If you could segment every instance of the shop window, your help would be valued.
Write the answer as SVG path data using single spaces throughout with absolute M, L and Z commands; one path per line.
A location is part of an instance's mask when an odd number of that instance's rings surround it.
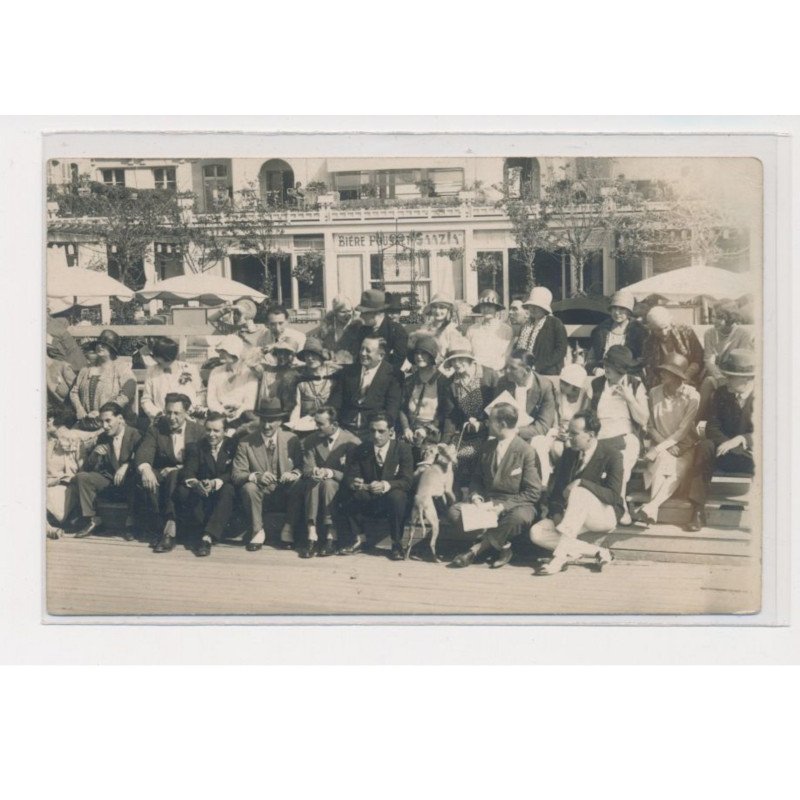
M 377 288 L 405 298 L 410 304 L 414 305 L 413 296 L 416 296 L 416 305 L 420 307 L 429 301 L 431 294 L 430 288 L 431 284 L 430 257 L 410 252 L 390 252 L 370 254 L 370 280 L 371 288 Z
M 177 191 L 176 170 L 173 166 L 166 168 L 153 168 L 155 188 L 163 190 L 172 191 Z
M 101 172 L 103 183 L 109 186 L 118 186 L 125 187 L 125 169 L 103 169 Z

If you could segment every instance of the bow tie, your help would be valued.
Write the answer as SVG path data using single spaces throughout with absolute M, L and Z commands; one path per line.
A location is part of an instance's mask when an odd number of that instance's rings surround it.
M 333 445 L 334 441 L 334 437 L 330 436 L 329 437 L 325 437 L 324 441 L 327 446 L 330 447 Z

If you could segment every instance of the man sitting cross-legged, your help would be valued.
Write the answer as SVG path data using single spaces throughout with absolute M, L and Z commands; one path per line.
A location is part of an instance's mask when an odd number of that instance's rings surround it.
M 99 408 L 99 418 L 103 431 L 98 437 L 96 445 L 85 461 L 82 468 L 74 477 L 74 484 L 78 494 L 82 517 L 82 523 L 75 535 L 77 539 L 88 536 L 101 529 L 101 521 L 97 513 L 97 498 L 124 501 L 128 506 L 125 533 L 125 538 L 130 541 L 134 538 L 131 514 L 132 491 L 135 485 L 134 476 L 130 466 L 141 437 L 136 429 L 126 424 L 121 406 L 114 402 L 107 402 Z
M 575 414 L 569 424 L 568 446 L 555 469 L 549 503 L 549 518 L 534 525 L 530 532 L 532 543 L 554 552 L 551 561 L 537 571 L 537 575 L 552 575 L 564 570 L 569 564 L 587 557 L 594 558 L 598 570 L 613 559 L 607 548 L 581 540 L 580 534 L 611 532 L 625 512 L 621 494 L 624 473 L 621 451 L 609 442 L 597 439 L 601 423 L 593 411 L 583 411 Z
M 246 548 L 250 552 L 261 550 L 266 539 L 263 520 L 263 510 L 286 512 L 286 518 L 280 533 L 280 545 L 282 549 L 292 549 L 294 545 L 294 529 L 299 528 L 302 514 L 302 498 L 299 485 L 302 467 L 302 449 L 298 438 L 295 434 L 281 429 L 281 424 L 288 419 L 289 413 L 283 410 L 278 399 L 272 398 L 264 401 L 258 407 L 261 429 L 240 441 L 233 462 L 232 479 L 239 492 L 248 517 L 251 536 Z
M 344 475 L 347 459 L 352 450 L 360 445 L 360 440 L 353 434 L 339 427 L 337 411 L 331 406 L 322 406 L 314 415 L 317 431 L 309 435 L 303 442 L 303 480 L 304 510 L 308 533 L 307 544 L 300 552 L 301 557 L 310 558 L 315 555 L 328 556 L 335 554 L 337 537 L 335 500 Z M 325 529 L 325 543 L 319 544 L 318 526 Z
M 226 416 L 219 412 L 209 412 L 204 422 L 205 435 L 202 439 L 187 446 L 185 462 L 176 495 L 179 505 L 187 510 L 199 535 L 192 549 L 197 557 L 210 556 L 211 546 L 221 539 L 232 513 L 235 499 L 235 488 L 232 482 L 232 466 L 237 444 L 235 439 L 225 436 Z
M 136 463 L 144 496 L 149 529 L 161 529 L 161 536 L 152 550 L 156 553 L 166 553 L 173 549 L 176 536 L 176 516 L 175 497 L 180 471 L 184 463 L 186 448 L 203 437 L 203 430 L 200 424 L 186 418 L 191 402 L 188 396 L 178 393 L 168 393 L 165 398 L 165 413 L 148 429 L 136 454 Z
M 471 548 L 454 559 L 451 566 L 459 568 L 471 565 L 477 557 L 492 549 L 498 552 L 491 565 L 497 569 L 510 562 L 512 555 L 512 539 L 528 529 L 535 518 L 535 506 L 541 491 L 541 483 L 536 464 L 536 455 L 533 449 L 517 435 L 518 410 L 509 403 L 499 403 L 491 409 L 488 424 L 491 438 L 482 445 L 469 488 L 471 504 L 491 503 L 498 516 L 497 528 L 487 530 Z M 448 512 L 449 522 L 462 528 L 462 508 L 468 503 L 456 503 Z

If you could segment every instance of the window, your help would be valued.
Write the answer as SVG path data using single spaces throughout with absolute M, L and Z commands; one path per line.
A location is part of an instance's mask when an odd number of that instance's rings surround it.
M 232 190 L 229 184 L 227 164 L 210 164 L 203 166 L 203 180 L 205 204 L 206 210 L 212 210 L 228 204 L 231 200 Z
M 79 169 L 77 163 L 70 163 L 70 180 L 73 185 L 77 185 L 79 182 Z
M 434 192 L 436 196 L 448 196 L 457 195 L 464 187 L 464 170 L 460 169 L 432 169 L 427 171 L 427 177 L 434 182 Z
M 177 191 L 176 174 L 176 170 L 173 166 L 166 168 L 153 168 L 155 188 L 163 190 L 172 191 Z
M 78 267 L 78 245 L 71 243 L 52 243 L 47 246 L 56 249 L 64 248 L 66 267 Z
M 125 186 L 125 169 L 105 169 L 101 171 L 103 183 L 109 186 Z
M 163 280 L 184 274 L 182 253 L 180 245 L 162 242 L 156 242 L 154 245 L 154 260 L 156 272 L 159 276 L 159 280 Z
M 423 256 L 413 253 L 413 271 L 410 251 L 401 251 L 397 254 L 393 251 L 386 252 L 370 254 L 370 282 L 372 288 L 379 288 L 412 301 L 411 295 L 415 293 L 418 307 L 427 304 L 430 298 L 431 273 L 429 256 Z
M 227 178 L 228 173 L 227 166 L 222 164 L 213 164 L 203 166 L 203 174 L 204 178 Z
M 334 183 L 336 190 L 339 194 L 340 200 L 354 200 L 360 198 L 360 189 L 362 181 L 361 173 L 338 173 L 334 175 Z

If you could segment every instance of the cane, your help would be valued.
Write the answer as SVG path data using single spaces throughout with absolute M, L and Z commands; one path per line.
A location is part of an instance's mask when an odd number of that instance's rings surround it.
M 469 421 L 466 421 L 462 427 L 461 431 L 456 447 L 456 452 L 457 454 L 460 450 L 464 434 L 466 428 L 469 424 Z

